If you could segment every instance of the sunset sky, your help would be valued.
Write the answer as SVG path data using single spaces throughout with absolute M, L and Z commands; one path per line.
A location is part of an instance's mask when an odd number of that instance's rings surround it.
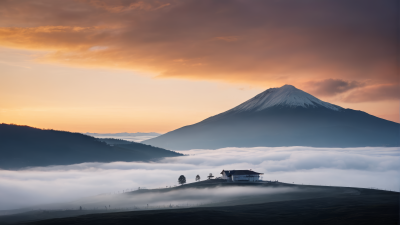
M 268 88 L 291 84 L 325 101 L 345 107 L 363 111 L 388 120 L 399 122 L 399 80 L 397 67 L 398 53 L 396 0 L 213 0 L 148 0 L 144 1 L 112 0 L 1 0 L 0 8 L 0 123 L 10 123 L 77 132 L 96 132 L 100 133 L 123 132 L 166 132 L 194 123 L 234 107 Z

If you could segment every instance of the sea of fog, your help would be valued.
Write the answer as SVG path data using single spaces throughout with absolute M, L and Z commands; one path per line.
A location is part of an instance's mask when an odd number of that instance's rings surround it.
M 149 139 L 154 138 L 160 135 L 162 135 L 158 133 L 153 132 L 149 133 L 84 133 L 84 134 L 97 138 L 105 138 L 120 139 L 128 141 L 139 142 L 141 142 Z
M 226 148 L 215 150 L 192 150 L 181 152 L 188 155 L 180 157 L 168 158 L 155 162 L 124 162 L 102 163 L 87 163 L 64 166 L 39 167 L 15 171 L 0 170 L 0 210 L 13 209 L 47 203 L 72 201 L 84 197 L 135 190 L 140 187 L 151 189 L 177 185 L 178 177 L 183 174 L 189 182 L 194 182 L 196 175 L 200 175 L 202 180 L 210 173 L 217 177 L 223 169 L 228 170 L 251 169 L 258 172 L 264 173 L 263 180 L 276 180 L 289 183 L 372 188 L 399 191 L 400 148 L 369 147 L 361 148 L 322 148 L 300 147 L 257 147 L 255 148 Z

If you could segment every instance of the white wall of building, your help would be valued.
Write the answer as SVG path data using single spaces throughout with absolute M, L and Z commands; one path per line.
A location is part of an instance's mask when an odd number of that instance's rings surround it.
M 225 172 L 223 173 L 222 174 L 222 179 L 225 179 L 229 181 L 246 181 L 253 182 L 260 181 L 260 175 L 255 174 L 249 175 L 233 175 L 230 177 L 227 176 Z
M 260 180 L 260 176 L 258 175 L 232 175 L 232 180 L 235 181 L 250 181 L 255 182 L 253 181 L 258 181 Z

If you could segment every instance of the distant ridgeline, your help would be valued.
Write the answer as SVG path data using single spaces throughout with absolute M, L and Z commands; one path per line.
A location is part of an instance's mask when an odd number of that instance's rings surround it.
M 145 144 L 142 144 L 135 142 L 128 141 L 120 139 L 112 138 L 97 138 L 97 139 L 110 145 L 116 145 L 121 144 L 119 145 L 134 144 L 138 144 L 138 146 L 142 146 Z M 153 146 L 147 145 L 144 146 L 152 147 Z
M 73 133 L 64 131 L 44 130 L 31 127 L 8 124 L 0 124 L 0 169 L 18 169 L 26 167 L 30 167 L 56 165 L 65 165 L 82 163 L 87 162 L 102 162 L 125 161 L 147 161 L 164 157 L 169 157 L 182 156 L 182 154 L 149 145 L 115 139 L 99 139 L 79 133 Z

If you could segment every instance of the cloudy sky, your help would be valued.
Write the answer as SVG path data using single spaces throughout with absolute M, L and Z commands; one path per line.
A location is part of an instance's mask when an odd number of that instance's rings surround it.
M 87 163 L 65 166 L 59 166 L 34 168 L 17 171 L 0 171 L 0 210 L 10 209 L 47 203 L 62 202 L 69 202 L 76 199 L 106 193 L 116 193 L 128 190 L 135 190 L 139 187 L 155 188 L 178 185 L 177 180 L 180 175 L 184 175 L 189 183 L 194 182 L 196 175 L 200 175 L 202 180 L 210 173 L 219 177 L 222 170 L 241 169 L 250 169 L 263 173 L 263 180 L 276 180 L 289 183 L 353 187 L 376 188 L 399 191 L 400 152 L 398 148 L 384 148 L 374 147 L 341 149 L 337 148 L 281 147 L 258 147 L 256 148 L 227 148 L 216 150 L 196 150 L 184 151 L 188 156 L 168 158 L 158 162 L 149 163 L 137 162 Z M 184 199 L 186 195 L 181 193 Z
M 35 0 L 2 0 L 0 4 L 0 93 L 0 115 L 2 122 L 81 132 L 166 132 L 179 127 L 194 123 L 235 106 L 268 88 L 291 84 L 324 100 L 345 107 L 361 110 L 386 119 L 399 122 L 398 79 L 396 72 L 396 1 L 356 0 L 224 0 L 220 1 L 168 0 L 83 0 L 69 1 Z

